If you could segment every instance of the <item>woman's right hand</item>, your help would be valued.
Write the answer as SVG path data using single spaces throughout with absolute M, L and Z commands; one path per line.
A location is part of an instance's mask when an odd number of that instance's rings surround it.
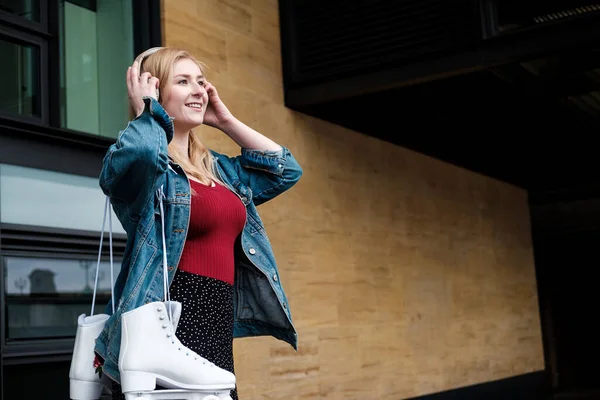
M 128 97 L 137 117 L 143 112 L 144 106 L 143 97 L 148 96 L 158 100 L 158 92 L 159 82 L 158 78 L 151 76 L 150 72 L 144 72 L 140 77 L 139 72 L 139 63 L 136 61 L 127 69 L 127 77 Z

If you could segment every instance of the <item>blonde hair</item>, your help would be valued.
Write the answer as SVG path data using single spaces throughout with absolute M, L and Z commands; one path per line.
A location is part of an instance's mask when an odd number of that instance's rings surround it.
M 169 144 L 168 149 L 169 156 L 178 164 L 181 166 L 186 173 L 194 177 L 204 184 L 211 185 L 213 181 L 223 185 L 225 184 L 218 177 L 215 170 L 213 158 L 211 152 L 202 144 L 198 135 L 192 129 L 189 133 L 188 144 L 188 155 L 182 154 L 178 151 L 173 143 Z M 159 80 L 159 103 L 162 103 L 167 86 L 172 79 L 173 67 L 176 62 L 181 59 L 189 59 L 196 63 L 202 71 L 204 65 L 193 57 L 190 53 L 184 50 L 173 48 L 159 47 L 161 48 L 152 48 L 142 53 L 135 59 L 139 61 L 140 76 L 143 72 L 148 72 Z M 130 104 L 130 116 L 134 111 Z

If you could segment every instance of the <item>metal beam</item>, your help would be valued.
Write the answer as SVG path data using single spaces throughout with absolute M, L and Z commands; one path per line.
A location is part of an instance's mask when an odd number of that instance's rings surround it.
M 597 27 L 598 18 L 591 18 L 585 21 L 569 22 L 554 26 L 545 26 L 512 34 L 485 40 L 472 50 L 454 54 L 440 59 L 432 59 L 398 67 L 341 79 L 333 78 L 326 82 L 312 85 L 308 83 L 302 87 L 287 89 L 285 98 L 287 107 L 298 109 L 305 106 L 324 103 L 421 83 L 493 68 L 517 62 L 522 62 L 569 50 L 593 48 L 600 40 L 600 31 Z M 285 54 L 294 53 L 293 49 L 288 49 Z

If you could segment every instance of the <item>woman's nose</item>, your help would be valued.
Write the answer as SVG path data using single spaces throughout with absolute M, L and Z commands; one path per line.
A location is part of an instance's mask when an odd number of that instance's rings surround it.
M 195 83 L 193 85 L 193 94 L 198 96 L 202 96 L 206 91 L 203 84 Z

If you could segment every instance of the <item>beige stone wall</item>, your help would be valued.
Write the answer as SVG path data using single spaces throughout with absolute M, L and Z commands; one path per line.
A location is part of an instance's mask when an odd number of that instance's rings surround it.
M 165 45 L 186 48 L 208 65 L 207 75 L 235 116 L 292 150 L 303 167 L 305 175 L 291 191 L 259 208 L 272 242 L 299 335 L 299 352 L 272 337 L 235 340 L 236 370 L 242 399 L 401 399 L 544 369 L 526 193 L 519 189 L 366 136 L 286 109 L 283 103 L 277 0 L 163 0 L 163 29 Z M 231 140 L 215 130 L 204 128 L 204 142 L 214 149 L 234 155 L 239 151 Z M 419 134 L 399 128 L 399 134 Z

